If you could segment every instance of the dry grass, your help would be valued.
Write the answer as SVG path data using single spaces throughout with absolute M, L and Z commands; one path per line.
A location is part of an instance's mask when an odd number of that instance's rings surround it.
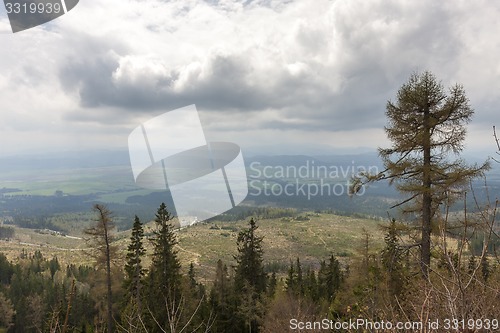
M 291 260 L 300 257 L 302 262 L 306 265 L 317 265 L 320 260 L 327 259 L 332 253 L 345 259 L 357 253 L 357 249 L 361 247 L 363 230 L 371 234 L 375 246 L 382 244 L 383 237 L 378 225 L 379 221 L 326 214 L 308 214 L 309 220 L 300 221 L 287 218 L 262 220 L 258 220 L 259 232 L 264 238 L 265 262 L 276 263 L 287 266 Z M 218 259 L 222 259 L 229 266 L 235 264 L 236 242 L 238 232 L 246 228 L 248 221 L 236 222 L 213 222 L 209 224 L 197 224 L 178 231 L 179 239 L 178 253 L 184 269 L 188 268 L 189 263 L 193 262 L 199 277 L 203 281 L 211 280 Z M 89 246 L 84 239 L 73 239 L 61 236 L 40 234 L 31 229 L 15 228 L 15 239 L 8 241 L 0 241 L 0 251 L 6 254 L 10 260 L 16 261 L 23 249 L 32 253 L 39 249 L 46 258 L 57 256 L 62 266 L 70 263 L 79 264 L 92 264 L 91 260 L 85 251 Z M 128 243 L 129 231 L 116 233 L 117 239 L 115 243 L 120 248 L 120 252 L 124 255 Z M 146 239 L 145 243 L 148 253 L 152 251 L 150 243 Z M 153 223 L 147 223 L 146 228 L 146 235 L 150 230 Z

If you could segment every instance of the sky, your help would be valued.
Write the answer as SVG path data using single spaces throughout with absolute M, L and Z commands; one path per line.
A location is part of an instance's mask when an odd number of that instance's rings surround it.
M 446 88 L 458 82 L 463 85 L 476 114 L 468 127 L 467 149 L 472 152 L 495 152 L 491 126 L 500 124 L 498 108 L 500 100 L 500 2 L 495 1 L 319 0 L 181 0 L 177 1 L 143 0 L 82 0 L 73 10 L 49 23 L 14 34 L 11 30 L 5 9 L 0 5 L 0 156 L 65 151 L 126 149 L 128 135 L 140 124 L 165 112 L 193 104 L 198 107 L 207 139 L 237 143 L 244 152 L 283 154 L 328 153 L 369 151 L 389 145 L 384 132 L 386 102 L 395 99 L 397 91 L 413 72 L 432 71 Z

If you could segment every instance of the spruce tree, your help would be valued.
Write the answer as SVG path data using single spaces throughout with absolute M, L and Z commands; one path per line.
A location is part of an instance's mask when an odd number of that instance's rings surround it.
M 238 310 L 240 315 L 244 321 L 247 331 L 252 332 L 258 332 L 261 320 L 264 314 L 264 300 L 266 292 L 266 287 L 267 277 L 264 271 L 263 262 L 263 250 L 262 245 L 263 237 L 257 235 L 256 231 L 258 228 L 254 219 L 252 218 L 249 223 L 249 228 L 239 233 L 237 240 L 238 255 L 235 257 L 237 264 L 235 274 L 235 292 L 238 296 Z
M 249 229 L 240 232 L 237 239 L 238 254 L 235 258 L 237 262 L 235 278 L 235 286 L 237 290 L 243 288 L 245 281 L 254 289 L 256 293 L 260 294 L 266 291 L 266 276 L 263 265 L 263 250 L 262 245 L 263 237 L 257 235 L 256 231 L 258 228 L 254 219 L 252 218 L 249 223 Z
M 157 229 L 153 232 L 154 236 L 151 241 L 153 245 L 153 250 L 151 272 L 151 276 L 156 287 L 161 296 L 166 297 L 172 297 L 179 288 L 180 276 L 180 264 L 175 247 L 178 242 L 172 222 L 173 217 L 168 211 L 165 204 L 162 202 L 156 214 L 155 221 Z
M 210 304 L 215 316 L 215 321 L 213 325 L 213 332 L 230 332 L 234 331 L 235 322 L 236 306 L 234 299 L 235 294 L 232 289 L 232 281 L 229 279 L 227 266 L 219 259 L 217 262 L 215 277 L 210 293 Z
M 325 281 L 326 283 L 327 296 L 329 301 L 333 301 L 335 298 L 339 290 L 342 279 L 342 275 L 340 267 L 340 263 L 337 258 L 333 255 L 331 255 L 327 268 L 326 277 Z
M 285 281 L 285 287 L 286 291 L 290 294 L 296 294 L 297 275 L 295 271 L 295 267 L 293 261 L 290 260 L 290 266 L 289 268 L 287 277 Z
M 484 254 L 481 258 L 480 264 L 481 262 L 481 273 L 483 278 L 485 282 L 488 282 L 491 272 L 491 270 L 487 256 L 486 252 L 485 255 Z
M 309 267 L 307 268 L 306 275 L 307 280 L 306 285 L 306 294 L 312 301 L 316 302 L 319 300 L 320 296 L 318 293 L 318 285 L 315 271 Z
M 286 280 L 286 291 L 296 296 L 304 296 L 305 292 L 304 282 L 301 264 L 300 263 L 300 259 L 297 257 L 295 264 L 291 261 L 287 279 Z
M 302 269 L 299 257 L 297 257 L 296 261 L 297 277 L 297 282 L 298 292 L 302 297 L 304 294 L 304 285 Z
M 148 278 L 149 290 L 148 303 L 151 314 L 154 318 L 152 323 L 153 331 L 157 331 L 159 326 L 164 329 L 169 327 L 169 320 L 165 313 L 168 312 L 173 315 L 179 310 L 181 296 L 180 292 L 181 288 L 181 281 L 180 264 L 175 247 L 178 242 L 172 222 L 173 217 L 168 211 L 165 204 L 163 202 L 158 209 L 155 217 L 156 229 L 151 240 L 153 247 L 152 262 Z
M 128 300 L 133 302 L 137 307 L 138 313 L 141 313 L 142 295 L 143 291 L 144 279 L 147 270 L 143 268 L 142 260 L 146 252 L 143 243 L 144 233 L 143 226 L 138 216 L 135 216 L 129 245 L 127 249 L 125 269 L 126 276 L 124 284 L 127 294 Z
M 392 295 L 400 297 L 405 283 L 404 278 L 403 251 L 401 248 L 399 240 L 399 233 L 395 218 L 392 219 L 384 237 L 385 246 L 381 253 L 382 263 L 388 275 L 388 283 L 390 288 L 389 291 Z
M 215 277 L 212 289 L 210 295 L 211 301 L 220 304 L 227 304 L 230 292 L 230 279 L 229 281 L 227 266 L 219 259 L 217 262 Z
M 194 266 L 193 262 L 191 262 L 189 267 L 188 276 L 189 284 L 189 288 L 193 291 L 198 288 L 198 284 L 196 280 Z
M 273 298 L 276 292 L 277 285 L 277 281 L 276 272 L 273 271 L 270 278 L 269 279 L 267 290 L 268 297 Z
M 0 331 L 4 331 L 2 330 L 8 328 L 12 325 L 14 316 L 15 315 L 15 311 L 11 301 L 7 298 L 5 297 L 3 293 L 0 292 Z
M 477 266 L 476 258 L 473 252 L 472 252 L 469 258 L 468 264 L 468 268 L 467 271 L 469 275 L 473 275 L 476 269 L 477 269 L 476 265 Z

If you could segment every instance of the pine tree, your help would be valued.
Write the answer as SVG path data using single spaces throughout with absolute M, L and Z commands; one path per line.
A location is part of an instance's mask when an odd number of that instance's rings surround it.
M 49 262 L 49 267 L 52 280 L 56 271 L 60 270 L 60 265 L 57 257 L 53 257 Z
M 5 284 L 9 284 L 11 279 L 14 272 L 14 270 L 13 266 L 8 260 L 6 256 L 2 253 L 0 253 L 0 283 Z
M 263 237 L 257 236 L 256 231 L 258 228 L 254 219 L 252 218 L 249 223 L 249 228 L 239 233 L 237 240 L 238 255 L 235 257 L 237 264 L 235 274 L 235 292 L 238 296 L 238 307 L 239 313 L 242 317 L 249 332 L 259 332 L 260 321 L 263 317 L 264 307 L 264 299 L 266 291 L 266 285 L 267 277 L 264 271 L 263 262 L 263 252 L 262 245 Z
M 306 294 L 312 301 L 316 302 L 319 300 L 318 287 L 316 275 L 315 271 L 309 267 L 306 272 L 307 281 L 306 284 Z
M 235 258 L 237 262 L 235 278 L 235 286 L 237 290 L 243 288 L 245 281 L 254 289 L 256 293 L 260 294 L 266 291 L 266 276 L 263 265 L 263 252 L 262 245 L 263 237 L 257 236 L 256 231 L 258 228 L 254 219 L 252 218 L 249 223 L 249 229 L 240 232 L 237 239 L 238 250 L 238 254 Z
M 468 264 L 468 268 L 467 271 L 469 275 L 473 275 L 477 267 L 476 267 L 477 265 L 476 258 L 473 252 L 472 252 L 469 258 Z
M 144 279 L 147 270 L 143 268 L 142 260 L 146 252 L 143 243 L 144 233 L 143 226 L 138 216 L 135 216 L 129 245 L 127 249 L 125 269 L 126 276 L 124 284 L 126 291 L 128 300 L 136 305 L 138 313 L 141 313 L 142 305 L 142 298 Z
M 175 247 L 178 242 L 172 222 L 173 217 L 168 211 L 165 204 L 163 202 L 158 209 L 155 217 L 156 229 L 151 240 L 153 247 L 152 262 L 148 278 L 148 287 L 149 291 L 148 300 L 148 305 L 154 318 L 151 326 L 155 332 L 158 328 L 158 324 L 164 329 L 169 328 L 169 318 L 165 315 L 167 311 L 174 316 L 179 309 L 181 297 L 181 281 L 180 264 Z
M 211 290 L 211 300 L 215 301 L 220 304 L 226 303 L 230 292 L 230 282 L 229 280 L 227 266 L 219 259 L 217 262 L 215 277 L 212 289 Z
M 269 280 L 267 291 L 268 297 L 273 298 L 276 292 L 277 285 L 277 281 L 276 272 L 273 271 Z
M 330 302 L 334 300 L 338 291 L 339 291 L 342 279 L 342 275 L 340 265 L 340 263 L 337 258 L 333 255 L 331 255 L 327 268 L 326 277 L 326 288 L 327 292 L 326 296 Z
M 304 295 L 304 285 L 302 269 L 299 257 L 297 257 L 296 261 L 297 279 L 297 288 L 298 293 L 302 296 Z
M 305 292 L 303 275 L 300 260 L 297 256 L 295 264 L 291 261 L 287 279 L 286 280 L 286 291 L 296 296 L 304 296 Z
M 420 256 L 420 266 L 424 278 L 428 278 L 431 256 L 431 231 L 438 209 L 443 202 L 453 202 L 472 178 L 476 177 L 488 168 L 488 164 L 469 166 L 457 156 L 462 150 L 466 132 L 466 125 L 471 119 L 473 112 L 462 86 L 456 85 L 451 88 L 448 95 L 432 73 L 426 72 L 420 74 L 414 73 L 397 93 L 397 102 L 387 102 L 386 113 L 389 123 L 385 129 L 388 137 L 392 142 L 392 148 L 378 149 L 386 169 L 376 175 L 367 176 L 367 181 L 386 179 L 395 184 L 400 192 L 408 194 L 408 198 L 393 207 L 404 205 L 404 212 L 419 214 L 421 223 Z M 354 190 L 360 189 L 360 179 L 355 179 L 353 186 Z M 457 160 L 451 160 L 449 152 L 456 156 Z
M 322 297 L 324 297 L 327 293 L 327 281 L 326 283 L 327 275 L 327 267 L 326 262 L 325 260 L 321 260 L 317 278 L 317 282 L 318 294 Z
M 194 332 L 202 330 L 202 327 L 205 328 L 209 327 L 213 324 L 214 318 L 210 308 L 209 302 L 206 296 L 205 286 L 197 281 L 195 267 L 193 262 L 191 262 L 189 268 L 187 276 L 182 280 L 184 281 L 182 293 L 183 297 L 182 304 L 182 310 L 184 314 L 181 319 L 181 321 L 184 325 L 183 329 Z
M 488 280 L 490 276 L 491 270 L 488 259 L 486 254 L 481 257 L 481 274 L 485 282 L 488 282 Z
M 297 275 L 295 271 L 295 267 L 293 262 L 290 259 L 290 266 L 289 268 L 287 277 L 285 281 L 285 285 L 286 291 L 290 294 L 296 294 L 297 288 Z
M 152 265 L 150 274 L 153 278 L 153 283 L 156 283 L 157 292 L 160 292 L 160 295 L 167 298 L 175 295 L 179 288 L 180 276 L 180 264 L 175 247 L 178 242 L 176 235 L 174 231 L 174 227 L 171 221 L 174 217 L 166 210 L 166 206 L 163 202 L 157 211 L 155 221 L 157 228 L 154 232 L 154 236 L 151 241 L 153 245 Z
M 235 325 L 234 325 L 236 309 L 234 299 L 234 295 L 231 281 L 228 275 L 228 270 L 226 265 L 219 259 L 217 262 L 215 277 L 210 293 L 210 304 L 215 314 L 216 318 L 213 327 L 213 332 L 231 332 Z
M 399 233 L 397 227 L 396 220 L 392 219 L 390 224 L 387 228 L 387 231 L 384 237 L 385 246 L 381 253 L 382 263 L 388 275 L 389 290 L 392 295 L 400 297 L 403 290 L 404 282 L 404 269 L 402 261 L 403 259 L 403 252 L 399 243 Z
M 198 284 L 196 280 L 194 266 L 193 262 L 191 262 L 189 268 L 188 272 L 189 288 L 193 291 L 194 291 L 198 288 Z
M 11 326 L 13 322 L 13 318 L 15 314 L 15 311 L 11 301 L 7 298 L 0 291 L 0 330 L 4 328 L 6 329 L 10 327 Z

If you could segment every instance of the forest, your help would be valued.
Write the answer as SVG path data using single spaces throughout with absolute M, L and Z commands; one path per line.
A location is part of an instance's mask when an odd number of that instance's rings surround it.
M 88 255 L 94 258 L 95 266 L 72 264 L 62 267 L 57 258 L 45 258 L 41 252 L 21 252 L 15 264 L 0 255 L 0 323 L 6 332 L 283 332 L 311 325 L 311 331 L 340 331 L 363 332 L 366 326 L 383 320 L 392 324 L 400 323 L 425 324 L 436 318 L 474 318 L 474 325 L 465 320 L 464 327 L 482 325 L 492 332 L 498 328 L 498 290 L 500 275 L 497 253 L 479 245 L 476 252 L 468 252 L 465 245 L 447 249 L 442 238 L 433 255 L 432 275 L 426 280 L 422 279 L 418 261 L 417 248 L 408 245 L 405 226 L 393 220 L 385 226 L 384 248 L 374 251 L 370 234 L 364 234 L 359 244 L 360 254 L 346 265 L 333 255 L 327 256 L 314 265 L 303 265 L 299 256 L 290 261 L 286 274 L 278 273 L 263 260 L 266 238 L 258 231 L 258 222 L 250 218 L 247 228 L 239 232 L 234 249 L 235 266 L 219 260 L 210 284 L 199 283 L 194 263 L 183 269 L 177 255 L 177 239 L 171 215 L 163 203 L 156 212 L 154 235 L 145 236 L 142 222 L 136 217 L 124 258 L 119 256 L 113 243 L 113 223 L 109 209 L 96 205 L 96 224 L 87 230 L 96 249 Z M 368 321 L 355 329 L 335 329 L 337 324 L 352 322 L 360 318 Z M 151 242 L 153 251 L 145 252 L 145 242 Z M 482 235 L 478 240 L 487 240 L 487 236 Z

